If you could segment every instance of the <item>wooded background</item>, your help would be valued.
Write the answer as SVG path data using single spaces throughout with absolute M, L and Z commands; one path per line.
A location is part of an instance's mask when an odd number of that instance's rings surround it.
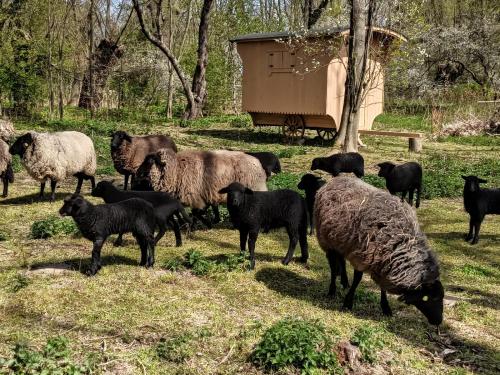
M 349 26 L 349 1 L 335 0 L 122 0 L 0 0 L 0 114 L 12 116 L 34 115 L 44 110 L 49 118 L 63 117 L 66 106 L 77 106 L 93 111 L 105 110 L 154 108 L 163 112 L 166 118 L 178 117 L 195 118 L 204 115 L 239 112 L 241 100 L 241 63 L 230 38 L 244 33 Z M 397 30 L 408 38 L 386 67 L 386 105 L 394 107 L 403 106 L 410 111 L 419 106 L 496 99 L 500 90 L 500 3 L 496 0 L 379 0 L 373 24 Z M 138 16 L 142 18 L 142 31 Z

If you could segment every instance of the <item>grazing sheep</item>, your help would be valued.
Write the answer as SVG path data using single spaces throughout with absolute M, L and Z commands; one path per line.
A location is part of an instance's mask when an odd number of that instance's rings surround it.
M 14 128 L 13 124 L 9 120 L 1 119 L 0 120 L 0 139 L 5 141 L 6 142 L 10 141 L 11 138 L 14 134 Z
M 249 188 L 259 191 L 267 191 L 266 175 L 259 161 L 255 158 L 238 151 L 227 151 L 223 150 L 215 151 L 184 151 L 176 153 L 169 149 L 162 149 L 156 153 L 148 155 L 141 167 L 137 170 L 136 179 L 138 183 L 142 184 L 144 180 L 150 181 L 155 191 L 164 191 L 179 199 L 183 204 L 192 208 L 194 214 L 204 209 L 209 205 L 217 205 L 226 201 L 225 195 L 219 193 L 219 190 L 233 182 L 238 182 Z
M 500 189 L 483 189 L 478 185 L 481 183 L 487 183 L 487 181 L 472 175 L 470 176 L 461 176 L 465 181 L 463 197 L 465 210 L 470 215 L 469 232 L 464 240 L 468 241 L 472 240 L 470 244 L 477 244 L 479 239 L 479 234 L 482 221 L 487 214 L 500 214 Z
M 350 177 L 338 177 L 333 179 L 317 192 L 314 212 L 318 242 L 329 258 L 334 258 L 330 265 L 336 265 L 335 258 L 340 256 L 348 260 L 355 270 L 352 285 L 344 301 L 344 308 L 352 309 L 354 293 L 364 272 L 368 272 L 381 289 L 381 307 L 385 315 L 392 315 L 387 299 L 387 292 L 398 295 L 407 304 L 415 305 L 426 317 L 431 324 L 439 325 L 443 318 L 443 302 L 444 292 L 439 277 L 439 266 L 435 256 L 428 246 L 425 236 L 420 229 L 415 213 L 410 206 L 401 203 L 399 199 L 358 179 Z M 333 285 L 337 271 L 335 267 L 331 267 Z
M 270 152 L 245 152 L 245 153 L 258 159 L 266 173 L 267 178 L 269 178 L 273 172 L 276 174 L 281 173 L 281 167 L 279 159 L 274 153 Z
M 168 148 L 177 153 L 177 148 L 174 142 L 169 136 L 163 135 L 135 136 L 131 136 L 123 131 L 118 131 L 112 134 L 111 145 L 111 154 L 115 169 L 120 173 L 124 175 L 124 190 L 127 190 L 129 175 L 133 180 L 137 170 L 148 154 L 153 153 L 163 148 Z
M 303 175 L 297 187 L 300 189 L 305 191 L 305 199 L 307 206 L 309 220 L 310 230 L 309 234 L 313 235 L 314 222 L 313 215 L 313 211 L 316 192 L 327 182 L 321 178 L 308 173 L 308 174 Z
M 140 266 L 152 267 L 154 264 L 154 248 L 155 244 L 154 240 L 155 220 L 153 208 L 151 204 L 141 199 L 134 198 L 119 202 L 110 204 L 94 205 L 79 195 L 75 194 L 64 199 L 64 203 L 59 212 L 61 216 L 72 216 L 83 236 L 87 239 L 93 241 L 92 260 L 90 268 L 86 273 L 90 276 L 95 275 L 101 267 L 100 255 L 102 247 L 109 235 L 114 234 L 131 232 L 134 235 L 141 250 L 141 257 Z
M 288 189 L 265 192 L 256 192 L 235 181 L 219 191 L 219 194 L 227 194 L 227 206 L 233 225 L 240 233 L 240 250 L 245 253 L 247 238 L 250 255 L 250 269 L 255 268 L 255 245 L 260 229 L 266 230 L 285 227 L 290 240 L 287 254 L 282 262 L 286 265 L 291 261 L 298 241 L 300 242 L 301 252 L 301 261 L 305 263 L 308 258 L 307 229 L 307 215 L 305 202 L 297 192 Z
M 348 153 L 340 153 L 332 155 L 328 157 L 322 157 L 313 159 L 311 167 L 311 170 L 322 170 L 329 173 L 335 177 L 342 173 L 354 173 L 359 178 L 364 177 L 364 158 L 358 153 L 350 152 Z
M 386 186 L 390 193 L 394 195 L 400 191 L 402 194 L 402 202 L 405 198 L 408 191 L 409 193 L 409 203 L 412 207 L 414 191 L 416 190 L 416 208 L 420 207 L 420 200 L 422 184 L 422 167 L 416 162 L 410 162 L 399 165 L 397 165 L 391 162 L 385 162 L 377 164 L 380 168 L 378 175 L 380 177 L 384 177 L 386 181 Z
M 3 184 L 3 192 L 2 197 L 8 197 L 8 187 L 9 183 L 14 183 L 14 173 L 12 167 L 12 162 L 11 155 L 9 152 L 9 147 L 7 143 L 0 139 L 0 178 Z
M 49 133 L 39 133 L 32 131 L 18 138 L 10 148 L 9 151 L 12 155 L 19 155 L 24 166 L 30 176 L 41 183 L 40 194 L 40 198 L 43 198 L 46 180 L 51 180 L 51 200 L 55 201 L 55 194 L 56 184 L 70 176 L 75 176 L 78 180 L 77 187 L 75 193 L 80 193 L 83 180 L 91 180 L 92 189 L 95 185 L 96 157 L 92 140 L 83 133 L 72 131 Z
M 134 198 L 139 198 L 151 203 L 154 209 L 155 218 L 159 231 L 155 239 L 155 246 L 164 235 L 168 226 L 173 228 L 176 240 L 176 246 L 182 246 L 182 239 L 179 225 L 174 218 L 175 214 L 180 220 L 180 216 L 191 225 L 192 221 L 187 214 L 181 203 L 176 199 L 172 197 L 167 193 L 161 192 L 127 191 L 118 190 L 110 181 L 100 181 L 92 191 L 92 196 L 96 197 L 100 197 L 107 203 L 115 203 Z M 120 233 L 118 238 L 115 242 L 115 246 L 121 245 L 122 241 L 122 233 Z

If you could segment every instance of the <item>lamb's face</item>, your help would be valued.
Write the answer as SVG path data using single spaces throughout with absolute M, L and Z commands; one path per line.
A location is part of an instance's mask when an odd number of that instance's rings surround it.
M 312 160 L 311 170 L 317 170 L 321 168 L 321 166 L 322 162 L 320 158 L 316 158 Z
M 112 134 L 111 145 L 111 149 L 113 150 L 117 150 L 121 146 L 123 142 L 132 142 L 131 138 L 126 132 L 122 131 L 118 131 Z
M 101 181 L 96 185 L 94 189 L 92 189 L 91 195 L 95 197 L 103 197 L 107 190 L 108 190 L 110 182 L 105 181 Z
M 84 212 L 87 205 L 85 200 L 79 195 L 75 194 L 64 199 L 64 203 L 59 212 L 61 216 L 74 216 Z
M 408 304 L 414 305 L 418 310 L 422 312 L 427 319 L 429 323 L 437 326 L 441 324 L 443 320 L 443 306 L 444 290 L 441 283 L 438 279 L 433 285 L 423 286 L 421 290 L 409 292 L 402 295 L 399 299 Z
M 299 189 L 307 191 L 317 190 L 319 186 L 319 180 L 321 179 L 311 174 L 304 174 L 306 175 L 302 176 L 301 180 L 297 186 Z
M 227 204 L 233 206 L 237 207 L 241 206 L 244 202 L 245 194 L 253 194 L 252 190 L 245 187 L 239 183 L 235 182 L 222 189 L 217 193 L 222 194 L 227 194 Z
M 388 162 L 378 163 L 377 165 L 380 169 L 378 173 L 378 176 L 381 177 L 385 177 L 389 176 L 389 175 L 394 168 L 395 166 L 395 164 Z
M 33 138 L 31 134 L 27 133 L 17 139 L 9 149 L 9 153 L 13 155 L 18 155 L 22 158 L 24 155 L 29 146 L 33 143 Z
M 473 192 L 479 191 L 480 187 L 479 184 L 482 183 L 487 183 L 487 181 L 476 176 L 470 175 L 471 176 L 466 176 L 462 175 L 462 177 L 465 181 L 465 184 L 464 189 L 468 191 Z

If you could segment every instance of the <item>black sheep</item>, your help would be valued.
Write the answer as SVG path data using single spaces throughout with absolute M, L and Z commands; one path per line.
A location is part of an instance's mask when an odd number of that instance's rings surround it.
M 297 192 L 287 189 L 265 192 L 252 191 L 239 183 L 234 182 L 219 191 L 220 194 L 227 194 L 227 206 L 233 225 L 240 233 L 240 250 L 245 253 L 247 238 L 250 255 L 250 269 L 255 268 L 255 244 L 261 228 L 265 230 L 284 227 L 286 228 L 290 241 L 287 254 L 281 263 L 286 265 L 292 260 L 297 242 L 300 242 L 301 252 L 301 262 L 307 262 L 308 256 L 307 231 L 307 215 L 305 202 Z
M 305 199 L 307 207 L 309 219 L 310 230 L 309 234 L 313 234 L 314 223 L 313 216 L 313 212 L 316 192 L 327 182 L 319 177 L 315 176 L 312 174 L 306 174 L 302 176 L 302 177 L 297 187 L 300 189 L 305 191 Z
M 258 159 L 262 166 L 266 174 L 267 178 L 269 178 L 273 172 L 276 174 L 281 173 L 281 167 L 279 159 L 274 153 L 270 152 L 247 152 L 245 153 Z
M 117 189 L 110 181 L 100 181 L 92 191 L 92 196 L 97 197 L 101 197 L 107 203 L 114 203 L 133 198 L 140 198 L 152 204 L 154 211 L 156 221 L 159 231 L 155 239 L 155 245 L 163 237 L 169 224 L 173 228 L 176 240 L 176 246 L 182 246 L 182 239 L 179 225 L 174 218 L 174 214 L 180 221 L 181 217 L 190 224 L 193 222 L 186 212 L 180 201 L 172 197 L 168 193 L 162 192 L 136 191 L 124 191 Z M 119 238 L 115 241 L 115 245 L 121 245 L 122 239 L 122 234 L 120 233 Z
M 378 175 L 380 177 L 384 177 L 386 181 L 386 187 L 392 195 L 396 195 L 396 193 L 401 192 L 402 194 L 401 200 L 404 201 L 407 193 L 409 193 L 409 203 L 411 207 L 413 203 L 413 196 L 416 189 L 416 202 L 415 206 L 417 209 L 420 205 L 420 200 L 422 185 L 422 167 L 416 162 L 410 162 L 399 165 L 397 165 L 391 162 L 384 162 L 377 164 L 380 168 Z
M 322 170 L 329 173 L 335 177 L 342 173 L 354 173 L 359 178 L 364 177 L 364 159 L 359 153 L 351 152 L 346 153 L 340 153 L 332 155 L 328 157 L 321 157 L 313 159 L 311 167 L 311 170 Z
M 470 217 L 469 227 L 469 231 L 465 239 L 467 241 L 472 240 L 471 244 L 476 244 L 479 239 L 480 226 L 486 214 L 500 214 L 500 189 L 483 189 L 478 185 L 481 183 L 487 183 L 487 181 L 472 175 L 470 176 L 461 176 L 465 181 L 463 197 L 465 210 L 469 213 Z
M 63 205 L 59 211 L 61 216 L 72 216 L 83 236 L 93 242 L 92 261 L 90 268 L 86 273 L 90 276 L 95 275 L 101 267 L 100 257 L 101 249 L 109 235 L 114 234 L 131 232 L 137 240 L 141 250 L 141 257 L 140 266 L 152 267 L 154 264 L 154 236 L 155 224 L 154 211 L 151 204 L 141 199 L 135 198 L 112 204 L 94 205 L 79 195 L 75 194 L 66 198 Z

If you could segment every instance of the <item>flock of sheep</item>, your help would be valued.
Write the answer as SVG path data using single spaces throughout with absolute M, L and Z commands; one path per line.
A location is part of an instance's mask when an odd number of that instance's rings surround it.
M 379 175 L 385 178 L 388 192 L 376 188 L 359 179 L 365 174 L 363 157 L 355 152 L 313 159 L 311 170 L 321 169 L 335 176 L 328 182 L 310 173 L 303 176 L 297 188 L 305 190 L 305 200 L 297 192 L 287 189 L 267 191 L 266 181 L 272 173 L 279 173 L 281 168 L 278 158 L 270 152 L 252 153 L 225 150 L 209 151 L 179 151 L 171 138 L 164 135 L 132 136 L 122 131 L 114 132 L 111 141 L 111 154 L 116 170 L 124 176 L 124 191 L 107 181 L 95 183 L 96 157 L 92 140 L 80 132 L 39 133 L 32 131 L 21 136 L 9 147 L 4 140 L 0 140 L 0 176 L 4 184 L 4 196 L 8 195 L 8 184 L 14 181 L 10 155 L 18 155 L 30 176 L 40 182 L 40 197 L 44 197 L 45 181 L 50 180 L 52 201 L 54 200 L 57 183 L 71 176 L 78 177 L 76 193 L 65 199 L 59 214 L 72 216 L 84 237 L 93 242 L 92 260 L 88 275 L 95 275 L 101 267 L 100 254 L 103 244 L 111 234 L 119 234 L 116 244 L 120 244 L 123 233 L 133 233 L 141 251 L 140 266 L 153 267 L 155 246 L 169 227 L 174 230 L 177 247 L 182 245 L 180 226 L 187 225 L 190 229 L 198 219 L 210 228 L 213 221 L 208 209 L 212 208 L 215 223 L 220 220 L 218 204 L 226 204 L 235 229 L 240 230 L 240 251 L 245 252 L 248 243 L 251 269 L 255 264 L 255 247 L 258 234 L 276 228 L 285 228 L 289 237 L 289 244 L 283 264 L 291 262 L 297 243 L 301 250 L 300 262 L 308 261 L 307 231 L 312 234 L 315 228 L 319 244 L 326 254 L 331 270 L 330 296 L 336 295 L 336 278 L 340 275 L 342 286 L 350 286 L 346 272 L 346 259 L 354 268 L 352 283 L 344 301 L 344 308 L 352 309 L 354 293 L 364 273 L 368 273 L 381 289 L 381 308 L 384 315 L 392 315 L 386 293 L 399 295 L 400 300 L 413 305 L 423 313 L 431 324 L 439 326 L 443 319 L 444 290 L 439 278 L 439 264 L 419 226 L 415 211 L 411 207 L 415 191 L 417 208 L 420 203 L 422 184 L 422 168 L 414 162 L 397 165 L 387 162 L 381 163 Z M 478 241 L 480 224 L 487 213 L 500 214 L 500 190 L 483 189 L 478 186 L 485 181 L 473 176 L 463 176 L 465 180 L 464 203 L 471 220 L 467 240 Z M 90 180 L 93 196 L 102 198 L 106 204 L 94 205 L 79 194 L 84 180 Z M 352 173 L 356 176 L 339 176 L 340 173 Z M 192 215 L 187 214 L 184 207 L 190 207 Z M 133 190 L 127 190 L 129 178 Z M 393 195 L 402 192 L 401 200 Z M 409 205 L 404 199 L 409 192 Z

